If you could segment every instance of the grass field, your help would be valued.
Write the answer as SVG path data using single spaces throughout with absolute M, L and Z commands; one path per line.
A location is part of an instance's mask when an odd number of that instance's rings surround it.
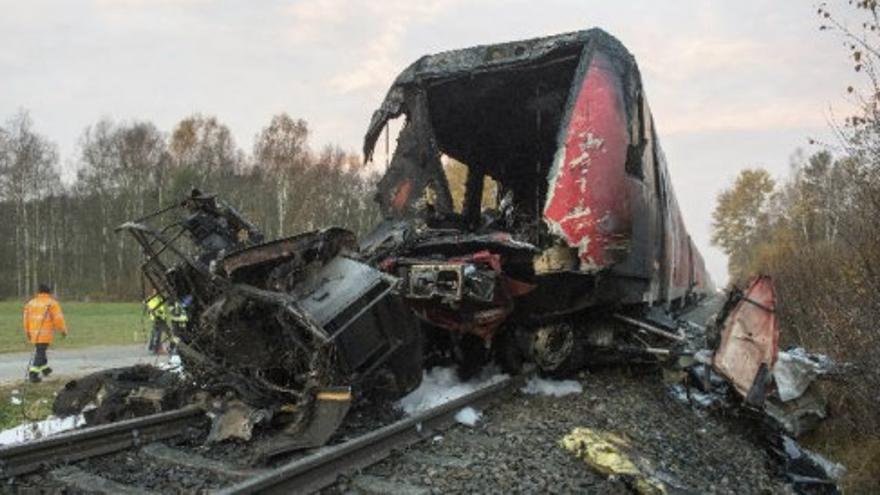
M 0 430 L 10 428 L 26 422 L 37 421 L 47 418 L 51 413 L 52 403 L 54 402 L 55 394 L 63 385 L 66 380 L 52 378 L 38 384 L 26 383 L 13 384 L 0 386 Z
M 145 330 L 151 325 L 142 312 L 142 305 L 138 303 L 89 303 L 60 301 L 69 330 L 69 338 L 63 339 L 61 334 L 57 334 L 52 347 L 56 349 L 87 347 L 99 345 L 121 345 L 145 342 Z M 22 328 L 22 313 L 23 301 L 0 301 L 0 353 L 31 350 L 32 346 L 27 343 Z

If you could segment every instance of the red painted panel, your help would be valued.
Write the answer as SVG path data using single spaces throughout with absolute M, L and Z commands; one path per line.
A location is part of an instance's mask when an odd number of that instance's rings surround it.
M 446 262 L 489 266 L 496 274 L 500 282 L 495 288 L 491 303 L 478 303 L 467 301 L 451 304 L 438 302 L 434 300 L 422 300 L 408 299 L 407 303 L 419 318 L 439 327 L 464 333 L 472 333 L 490 343 L 496 331 L 513 311 L 514 307 L 513 298 L 526 294 L 535 289 L 535 285 L 513 279 L 502 271 L 503 257 L 487 250 L 483 250 L 462 256 L 450 258 Z M 394 258 L 389 258 L 380 263 L 380 267 L 387 272 L 394 274 L 398 260 Z M 503 238 L 506 234 L 498 236 Z
M 626 184 L 625 165 L 629 138 L 621 80 L 606 55 L 596 51 L 579 88 L 567 128 L 565 141 L 558 152 L 549 183 L 548 195 L 544 210 L 545 219 L 551 231 L 565 239 L 570 246 L 578 248 L 583 271 L 596 271 L 617 262 L 614 253 L 625 254 L 624 247 L 629 238 L 631 221 Z
M 391 202 L 391 209 L 395 212 L 402 213 L 405 207 L 408 203 L 410 194 L 412 190 L 412 183 L 410 179 L 404 179 L 394 190 Z
M 725 320 L 721 335 L 721 342 L 713 358 L 714 368 L 731 381 L 739 393 L 745 397 L 751 388 L 762 362 L 771 371 L 776 360 L 778 349 L 778 337 L 779 333 L 775 311 L 775 291 L 770 277 L 760 276 L 754 280 L 744 294 L 744 298 L 738 303 Z

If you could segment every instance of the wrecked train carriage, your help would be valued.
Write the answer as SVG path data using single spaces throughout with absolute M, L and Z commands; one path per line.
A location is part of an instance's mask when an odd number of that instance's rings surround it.
M 145 258 L 141 269 L 150 285 L 169 301 L 188 301 L 189 324 L 176 329 L 179 352 L 187 371 L 202 389 L 217 397 L 234 399 L 255 410 L 292 435 L 289 443 L 277 438 L 270 450 L 284 450 L 316 435 L 307 428 L 321 415 L 342 418 L 351 400 L 350 387 L 381 387 L 389 395 L 401 395 L 419 384 L 422 363 L 408 358 L 419 341 L 413 337 L 415 324 L 410 312 L 391 293 L 398 280 L 351 257 L 357 245 L 353 234 L 343 229 L 332 228 L 267 242 L 256 227 L 219 199 L 193 191 L 192 195 L 176 205 L 120 227 L 140 242 Z M 323 424 L 316 445 L 337 426 Z
M 776 422 L 789 434 L 796 437 L 816 427 L 829 413 L 828 401 L 813 384 L 819 379 L 840 380 L 848 371 L 849 365 L 836 363 L 827 356 L 808 352 L 802 348 L 780 349 L 780 328 L 776 313 L 778 305 L 773 281 L 768 275 L 756 276 L 742 291 L 735 286 L 729 291 L 727 299 L 714 324 L 713 330 L 718 332 L 717 344 L 707 364 L 726 381 L 747 406 L 762 410 Z
M 406 116 L 389 169 L 379 184 L 378 201 L 387 220 L 360 243 L 363 256 L 401 277 L 411 289 L 406 297 L 421 318 L 433 326 L 475 334 L 488 342 L 513 313 L 518 326 L 531 326 L 531 340 L 571 341 L 572 326 L 585 327 L 585 313 L 623 307 L 638 312 L 649 306 L 678 307 L 714 289 L 703 262 L 685 228 L 634 59 L 618 40 L 598 29 L 549 37 L 446 52 L 421 58 L 399 75 L 367 129 L 364 151 L 368 158 L 389 119 Z M 444 156 L 468 166 L 462 207 L 456 209 L 444 169 Z M 487 176 L 497 183 L 497 208 L 481 207 Z M 483 290 L 494 279 L 494 294 Z

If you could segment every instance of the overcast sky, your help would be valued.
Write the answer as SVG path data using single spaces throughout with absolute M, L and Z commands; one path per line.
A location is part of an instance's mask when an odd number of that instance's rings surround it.
M 717 281 L 726 281 L 726 258 L 709 244 L 711 213 L 717 192 L 729 184 L 741 168 L 763 166 L 779 177 L 787 176 L 789 157 L 798 146 L 810 151 L 808 137 L 829 139 L 828 122 L 832 114 L 844 112 L 844 87 L 855 80 L 843 48 L 833 36 L 819 32 L 813 2 L 801 0 L 676 1 L 500 0 L 364 0 L 225 1 L 221 0 L 108 0 L 76 1 L 0 0 L 0 119 L 5 120 L 21 107 L 30 111 L 38 130 L 57 143 L 66 166 L 73 162 L 82 129 L 101 118 L 150 120 L 167 132 L 183 117 L 194 112 L 216 115 L 231 128 L 240 146 L 249 152 L 254 136 L 275 113 L 285 112 L 310 122 L 313 149 L 330 142 L 358 151 L 369 117 L 397 73 L 422 54 L 455 48 L 541 36 L 599 26 L 617 36 L 636 56 L 687 226 Z

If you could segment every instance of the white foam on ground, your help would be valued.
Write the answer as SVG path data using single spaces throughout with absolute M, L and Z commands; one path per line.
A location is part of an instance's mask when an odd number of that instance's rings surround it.
M 52 416 L 42 421 L 28 423 L 24 423 L 15 427 L 6 430 L 0 431 L 0 445 L 11 445 L 26 442 L 76 428 L 85 424 L 85 419 L 80 415 L 61 418 Z
M 174 354 L 168 357 L 167 361 L 157 364 L 157 368 L 179 374 L 183 374 L 184 371 L 182 361 L 179 355 Z
M 496 367 L 487 367 L 476 377 L 464 382 L 460 380 L 453 368 L 436 367 L 425 372 L 420 386 L 397 403 L 397 407 L 409 415 L 432 408 L 477 390 L 491 385 L 505 379 L 508 375 L 500 373 Z
M 454 418 L 457 422 L 471 427 L 475 426 L 479 420 L 480 420 L 482 413 L 471 407 L 465 407 L 458 412 Z
M 534 395 L 541 395 L 557 397 L 573 394 L 582 394 L 583 388 L 579 382 L 572 380 L 551 380 L 533 376 L 521 390 L 524 393 Z
M 18 397 L 17 396 L 13 396 L 11 397 L 10 398 L 10 402 L 14 405 L 20 405 L 22 404 L 22 400 Z

